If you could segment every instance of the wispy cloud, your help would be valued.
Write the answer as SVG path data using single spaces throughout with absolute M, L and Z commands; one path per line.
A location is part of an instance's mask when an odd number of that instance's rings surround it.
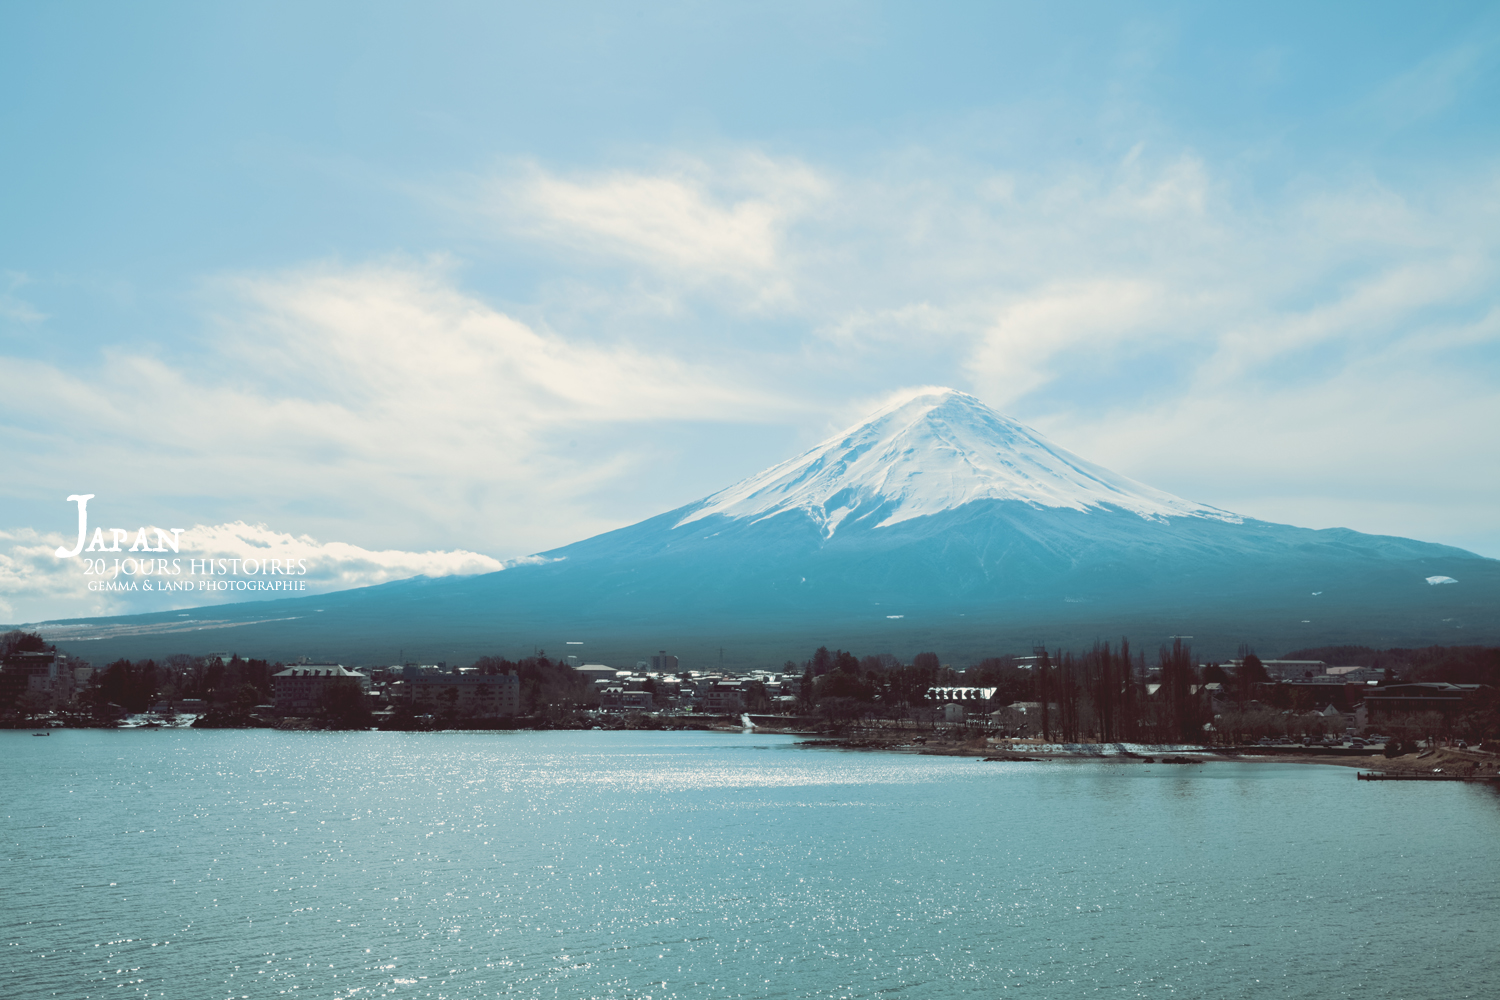
M 20 289 L 32 282 L 26 274 L 10 271 L 0 272 L 0 317 L 16 322 L 28 324 L 41 323 L 47 316 L 18 294 Z
M 828 181 L 807 165 L 746 152 L 713 164 L 683 157 L 661 172 L 617 171 L 575 174 L 550 171 L 533 162 L 481 185 L 477 209 L 494 218 L 510 233 L 562 249 L 574 260 L 626 262 L 645 268 L 673 284 L 689 287 L 710 283 L 732 288 L 737 299 L 758 306 L 783 302 L 789 294 L 787 248 L 788 230 L 830 191 Z
M 253 309 L 229 324 L 219 347 L 266 391 L 306 388 L 331 404 L 352 410 L 372 409 L 372 403 L 409 417 L 425 415 L 419 424 L 427 438 L 542 422 L 637 421 L 678 418 L 723 419 L 771 398 L 742 381 L 658 350 L 640 349 L 628 343 L 582 344 L 534 329 L 457 290 L 437 269 L 384 266 L 354 269 L 320 268 L 273 277 L 246 277 L 229 283 Z M 472 420 L 484 411 L 505 412 L 505 419 Z
M 1041 289 L 1001 308 L 999 316 L 971 352 L 967 365 L 994 405 L 1004 407 L 1039 390 L 1067 372 L 1056 360 L 1080 349 L 1095 353 L 1148 343 L 1159 347 L 1162 327 L 1170 327 L 1175 308 L 1163 291 L 1142 280 L 1107 278 Z
M 1478 30 L 1464 41 L 1433 53 L 1387 83 L 1373 95 L 1371 111 L 1379 115 L 1386 125 L 1408 126 L 1439 114 L 1473 90 L 1500 62 L 1500 32 L 1492 22 L 1476 26 Z
M 62 483 L 107 483 L 116 503 L 132 497 L 145 516 L 165 504 L 186 518 L 277 518 L 345 540 L 409 548 L 452 537 L 511 556 L 552 546 L 622 523 L 580 499 L 628 476 L 650 474 L 630 448 L 610 445 L 621 428 L 675 421 L 755 421 L 789 407 L 756 373 L 728 370 L 626 342 L 580 343 L 532 328 L 456 290 L 439 268 L 390 264 L 357 268 L 318 267 L 276 275 L 229 278 L 218 287 L 219 319 L 197 350 L 166 357 L 125 349 L 109 349 L 85 368 L 17 358 L 6 363 L 15 384 L 0 401 L 0 411 L 23 457 L 12 468 L 10 488 L 48 496 Z M 589 447 L 592 427 L 617 434 Z M 31 415 L 50 414 L 38 429 Z

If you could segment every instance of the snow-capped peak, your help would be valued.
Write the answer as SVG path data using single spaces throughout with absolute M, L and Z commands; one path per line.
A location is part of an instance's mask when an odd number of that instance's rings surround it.
M 945 511 L 978 500 L 1013 500 L 1036 506 L 1080 510 L 1115 508 L 1153 519 L 1188 516 L 1240 522 L 1237 516 L 1156 490 L 1087 461 L 1051 443 L 1038 432 L 994 411 L 975 397 L 952 389 L 933 387 L 888 404 L 863 421 L 791 459 L 709 497 L 679 521 L 678 526 L 715 514 L 758 519 L 800 509 L 822 526 L 824 537 L 831 537 L 841 524 L 875 517 L 874 528 Z

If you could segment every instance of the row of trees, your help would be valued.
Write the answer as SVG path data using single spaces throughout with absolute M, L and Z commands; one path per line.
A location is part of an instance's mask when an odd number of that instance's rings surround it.
M 270 701 L 272 695 L 271 676 L 280 667 L 263 660 L 245 660 L 235 655 L 227 662 L 218 657 L 170 656 L 160 661 L 119 659 L 94 672 L 87 686 L 77 692 L 71 705 L 65 699 L 72 678 L 63 679 L 58 695 L 32 689 L 12 659 L 17 653 L 56 652 L 38 635 L 17 630 L 0 634 L 0 663 L 7 667 L 0 679 L 0 716 L 29 717 L 69 708 L 103 718 L 125 712 L 144 712 L 157 702 L 196 698 L 215 708 L 247 711 L 255 705 Z
M 928 704 L 928 692 L 932 687 L 958 683 L 956 672 L 940 664 L 935 653 L 918 653 L 911 665 L 905 665 L 889 654 L 860 658 L 849 652 L 820 647 L 811 658 L 801 664 L 802 679 L 796 693 L 799 711 L 806 713 L 816 712 L 833 721 L 844 721 L 873 716 L 892 718 L 902 717 Z M 795 675 L 800 667 L 794 661 L 787 661 L 783 666 L 784 674 Z
M 839 723 L 868 719 L 930 719 L 937 708 L 926 695 L 931 688 L 958 685 L 997 689 L 987 707 L 1025 704 L 1027 732 L 1065 742 L 1245 742 L 1263 737 L 1341 735 L 1346 724 L 1342 715 L 1324 718 L 1317 713 L 1329 697 L 1343 698 L 1342 687 L 1331 694 L 1306 686 L 1272 682 L 1255 651 L 1242 647 L 1239 666 L 1202 665 L 1182 639 L 1159 649 L 1150 673 L 1146 659 L 1124 639 L 1116 646 L 1101 642 L 1085 653 L 1040 651 L 1025 663 L 1012 656 L 989 658 L 959 674 L 941 666 L 933 653 L 920 653 L 906 666 L 889 656 L 865 656 L 823 648 L 804 664 L 798 709 Z M 1478 740 L 1500 736 L 1500 648 L 1475 646 L 1376 651 L 1363 646 L 1300 650 L 1286 657 L 1385 668 L 1387 682 L 1406 680 L 1488 685 L 1467 699 L 1462 712 L 1379 720 L 1387 734 L 1409 740 L 1448 734 Z M 1217 699 L 1209 696 L 1209 684 L 1218 684 Z
M 798 707 L 838 722 L 863 718 L 919 718 L 936 707 L 928 695 L 932 688 L 958 685 L 997 689 L 990 706 L 1027 704 L 1027 721 L 1041 737 L 1069 742 L 1100 741 L 1200 741 L 1211 715 L 1197 659 L 1180 639 L 1159 651 L 1159 686 L 1147 688 L 1144 656 L 1132 652 L 1127 638 L 1115 646 L 1098 642 L 1086 653 L 1040 651 L 1026 663 L 1013 656 L 989 658 L 961 674 L 942 666 L 934 652 L 919 653 L 908 666 L 887 655 L 860 657 L 844 651 L 821 648 L 804 664 Z
M 255 705 L 269 702 L 272 697 L 271 676 L 282 666 L 258 659 L 242 659 L 236 655 L 227 662 L 218 657 L 206 658 L 177 654 L 158 662 L 152 659 L 140 661 L 116 660 L 92 676 L 89 687 L 80 695 L 87 706 L 102 709 L 113 704 L 129 712 L 144 712 L 154 703 L 163 701 L 171 703 L 187 698 L 203 699 L 211 708 L 248 712 Z

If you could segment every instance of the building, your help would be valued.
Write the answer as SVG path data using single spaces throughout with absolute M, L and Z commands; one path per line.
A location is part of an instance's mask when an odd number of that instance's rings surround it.
M 370 681 L 365 674 L 349 670 L 339 663 L 306 663 L 287 668 L 273 675 L 272 680 L 273 697 L 277 712 L 283 715 L 301 715 L 318 712 L 325 704 L 325 699 L 333 692 L 342 688 L 354 687 L 362 694 L 368 694 Z
M 75 675 L 66 655 L 49 650 L 45 651 L 15 651 L 5 658 L 0 674 L 0 688 L 6 701 L 13 701 L 29 692 L 39 693 L 64 703 L 72 698 L 75 688 Z
M 614 684 L 621 676 L 629 676 L 629 672 L 602 664 L 584 664 L 576 668 L 579 673 L 592 683 L 597 684 L 602 681 Z
M 1323 674 L 1327 667 L 1326 661 L 1310 660 L 1284 660 L 1269 659 L 1260 661 L 1271 681 L 1279 681 L 1310 678 Z M 1230 659 L 1226 665 L 1233 670 L 1238 670 L 1244 661 L 1237 659 Z
M 1000 708 L 988 714 L 987 721 L 1003 734 L 1014 735 L 1023 735 L 1033 728 L 1029 723 L 1035 723 L 1035 718 L 1028 720 L 1026 707 L 1033 708 L 1033 716 L 1039 715 L 1040 703 L 1016 703 Z
M 679 664 L 678 656 L 668 654 L 665 650 L 661 650 L 658 654 L 651 657 L 651 664 L 650 668 L 652 671 L 677 673 Z
M 1374 667 L 1356 666 L 1331 666 L 1326 668 L 1324 676 L 1335 678 L 1347 684 L 1362 684 L 1371 685 L 1376 684 L 1385 678 L 1385 671 Z
M 628 688 L 617 684 L 605 687 L 601 693 L 600 707 L 607 711 L 652 711 L 655 706 L 653 693 L 641 688 Z
M 739 682 L 717 681 L 705 687 L 700 686 L 702 709 L 711 714 L 737 714 L 744 711 L 744 695 Z
M 1368 688 L 1364 693 L 1365 716 L 1372 723 L 1379 719 L 1436 712 L 1447 717 L 1460 712 L 1483 690 L 1488 690 L 1488 685 L 1468 684 L 1459 685 L 1442 682 L 1415 682 Z
M 953 686 L 929 688 L 928 697 L 936 702 L 962 701 L 966 702 L 981 701 L 987 702 L 993 698 L 999 688 L 993 687 Z
M 1290 680 L 1283 683 L 1292 692 L 1303 692 L 1303 705 L 1334 704 L 1341 711 L 1352 711 L 1370 688 L 1361 683 L 1346 682 L 1341 675 L 1324 674 L 1308 678 Z
M 436 673 L 417 673 L 404 677 L 405 696 L 414 713 L 448 715 L 470 718 L 495 718 L 518 715 L 520 711 L 520 679 L 516 674 Z

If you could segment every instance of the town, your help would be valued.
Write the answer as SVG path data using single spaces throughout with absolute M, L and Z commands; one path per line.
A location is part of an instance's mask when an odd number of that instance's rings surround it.
M 1261 659 L 1248 649 L 1222 663 L 1200 663 L 1181 639 L 1161 648 L 1153 664 L 1121 644 L 1099 644 L 1081 655 L 1038 647 L 1025 655 L 998 656 L 958 670 L 926 651 L 906 663 L 889 654 L 863 657 L 822 646 L 805 661 L 736 673 L 710 667 L 690 669 L 664 649 L 624 666 L 582 662 L 574 654 L 552 659 L 542 650 L 516 661 L 486 656 L 469 665 L 409 662 L 355 668 L 328 662 L 273 663 L 229 653 L 110 663 L 102 669 L 67 655 L 31 633 L 13 631 L 0 636 L 0 725 L 11 727 L 134 726 L 433 729 L 456 728 L 680 728 L 748 725 L 811 732 L 898 728 L 939 729 L 1069 744 L 1131 742 L 1218 745 L 1386 746 L 1438 739 L 1477 744 L 1500 736 L 1500 648 L 1456 647 L 1378 651 L 1356 646 L 1329 650 L 1365 662 L 1341 665 L 1314 658 Z

